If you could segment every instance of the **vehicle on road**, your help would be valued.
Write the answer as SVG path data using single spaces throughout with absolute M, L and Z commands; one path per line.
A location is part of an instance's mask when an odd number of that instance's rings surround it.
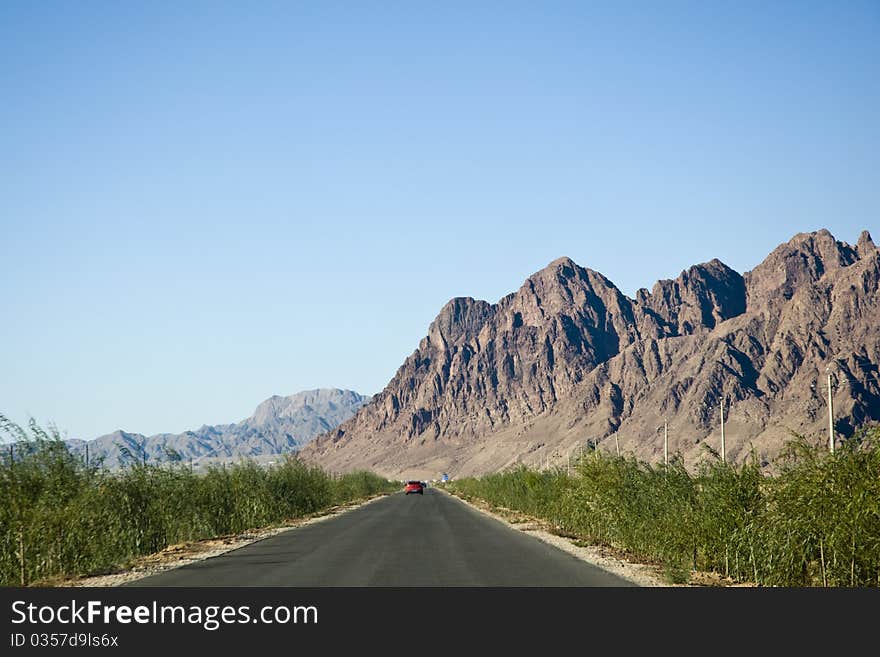
M 405 494 L 408 495 L 412 493 L 424 494 L 424 487 L 421 481 L 412 480 L 406 482 L 405 489 Z

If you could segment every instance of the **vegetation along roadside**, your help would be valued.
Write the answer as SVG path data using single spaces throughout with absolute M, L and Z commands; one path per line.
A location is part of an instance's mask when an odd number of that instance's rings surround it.
M 684 583 L 697 571 L 716 573 L 736 582 L 749 582 L 764 586 L 831 586 L 854 587 L 880 586 L 880 428 L 874 427 L 849 440 L 833 454 L 811 445 L 803 436 L 796 436 L 776 464 L 777 475 L 767 477 L 753 458 L 740 465 L 723 462 L 712 452 L 693 473 L 674 457 L 666 467 L 595 452 L 583 455 L 572 469 L 537 471 L 521 466 L 504 472 L 450 482 L 448 490 L 466 499 L 480 499 L 495 507 L 513 510 L 548 521 L 560 533 L 590 544 L 610 547 L 638 560 L 661 564 L 671 583 Z
M 0 414 L 0 431 L 13 440 L 0 462 L 0 585 L 8 586 L 46 583 L 54 579 L 110 572 L 140 556 L 156 553 L 171 545 L 242 532 L 310 515 L 335 506 L 399 489 L 399 484 L 365 471 L 335 476 L 290 456 L 280 465 L 266 469 L 248 461 L 229 466 L 216 466 L 199 475 L 183 464 L 145 465 L 136 461 L 124 470 L 109 471 L 96 462 L 88 465 L 69 451 L 56 429 L 43 430 L 32 420 L 26 430 Z

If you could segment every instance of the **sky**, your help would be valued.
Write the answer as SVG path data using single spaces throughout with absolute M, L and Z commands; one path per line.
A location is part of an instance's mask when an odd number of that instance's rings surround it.
M 15 422 L 53 423 L 70 438 L 92 438 L 120 428 L 149 435 L 244 419 L 265 397 L 324 386 L 379 393 L 414 349 L 443 304 L 457 295 L 497 301 L 563 254 L 607 276 L 627 295 L 716 257 L 743 273 L 796 233 L 827 228 L 839 239 L 854 244 L 863 228 L 880 237 L 880 3 L 868 2 L 301 2 L 5 2 L 0 5 L 0 410 Z

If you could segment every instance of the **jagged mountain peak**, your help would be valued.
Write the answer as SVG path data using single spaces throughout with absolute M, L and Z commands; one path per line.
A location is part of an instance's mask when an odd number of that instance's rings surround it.
M 547 266 L 528 277 L 519 290 L 503 299 L 498 305 L 497 313 L 506 318 L 505 324 L 513 327 L 522 326 L 540 326 L 550 317 L 566 322 L 570 319 L 576 323 L 583 321 L 594 324 L 603 324 L 615 314 L 631 315 L 631 303 L 612 282 L 600 273 L 588 268 L 582 267 L 566 256 L 555 260 Z
M 545 267 L 534 274 L 533 277 L 541 277 L 550 274 L 556 276 L 558 280 L 570 279 L 582 275 L 586 272 L 586 268 L 579 265 L 571 258 L 567 256 L 562 256 L 553 260 Z
M 556 269 L 564 267 L 575 268 L 581 268 L 571 257 L 564 255 L 555 259 L 548 264 L 544 269 Z
M 599 285 L 610 288 L 616 288 L 613 283 L 600 273 L 587 267 L 581 266 L 568 256 L 562 256 L 551 261 L 548 265 L 529 276 L 523 286 L 524 287 L 530 284 L 540 283 L 548 287 L 561 286 L 566 287 L 574 284 Z
M 815 231 L 798 233 L 787 242 L 780 245 L 767 257 L 764 262 L 773 262 L 779 259 L 796 255 L 811 256 L 819 260 L 826 269 L 847 266 L 859 258 L 853 248 L 845 242 L 840 241 L 829 231 L 825 228 Z
M 790 299 L 797 288 L 816 282 L 828 272 L 847 267 L 858 261 L 860 256 L 856 249 L 843 242 L 837 240 L 826 228 L 817 231 L 798 233 L 787 242 L 780 245 L 773 251 L 757 266 L 745 275 L 748 304 L 761 303 L 772 307 L 778 302 Z
M 292 417 L 306 409 L 319 414 L 325 414 L 334 410 L 341 405 L 360 405 L 369 399 L 353 391 L 333 388 L 302 391 L 288 396 L 273 395 L 259 404 L 251 417 L 243 422 L 250 422 L 255 425 L 261 425 L 280 417 Z
M 877 248 L 872 239 L 870 232 L 867 230 L 863 230 L 860 235 L 857 243 L 856 250 L 859 256 L 863 258 L 874 252 L 876 252 Z
M 98 439 L 117 440 L 136 440 L 145 438 L 144 434 L 129 432 L 122 429 L 118 429 L 108 434 L 103 435 Z
M 704 263 L 695 265 L 685 270 L 675 279 L 657 280 L 650 293 L 644 288 L 637 291 L 636 300 L 641 307 L 659 321 L 656 337 L 688 335 L 701 330 L 714 328 L 717 324 L 737 316 L 745 312 L 746 300 L 744 279 L 740 274 L 716 258 Z

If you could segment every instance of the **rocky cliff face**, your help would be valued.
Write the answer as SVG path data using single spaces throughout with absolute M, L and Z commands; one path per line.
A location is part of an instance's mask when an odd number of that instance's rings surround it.
M 837 429 L 843 438 L 867 421 L 880 419 L 880 329 L 880 255 L 866 231 L 853 248 L 824 231 L 797 235 L 744 276 L 716 260 L 692 267 L 673 280 L 659 281 L 650 292 L 641 289 L 631 300 L 602 275 L 562 257 L 527 279 L 519 290 L 494 304 L 467 298 L 452 299 L 441 311 L 426 336 L 383 391 L 353 417 L 305 448 L 302 455 L 334 469 L 371 467 L 390 475 L 435 477 L 439 472 L 480 473 L 517 462 L 562 463 L 590 439 L 613 451 L 616 440 L 624 452 L 655 460 L 663 451 L 656 427 L 669 422 L 671 447 L 691 464 L 706 453 L 705 445 L 718 449 L 719 403 L 725 400 L 727 457 L 741 460 L 752 448 L 760 459 L 770 459 L 790 435 L 789 430 L 822 435 L 824 369 L 831 363 L 838 383 L 834 388 Z

